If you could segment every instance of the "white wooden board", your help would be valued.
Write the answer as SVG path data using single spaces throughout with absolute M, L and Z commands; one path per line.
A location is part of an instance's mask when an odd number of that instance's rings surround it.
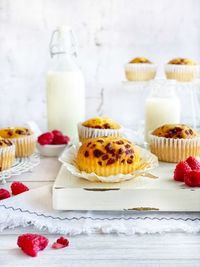
M 160 178 L 156 179 L 152 179 L 145 177 L 138 177 L 132 180 L 121 183 L 112 183 L 90 182 L 86 180 L 78 178 L 70 174 L 64 165 L 61 168 L 58 174 L 53 187 L 53 207 L 57 210 L 145 210 L 174 211 L 200 211 L 200 188 L 190 188 L 180 182 L 175 182 L 172 177 L 175 164 L 161 163 L 159 167 L 151 171 L 151 173 Z

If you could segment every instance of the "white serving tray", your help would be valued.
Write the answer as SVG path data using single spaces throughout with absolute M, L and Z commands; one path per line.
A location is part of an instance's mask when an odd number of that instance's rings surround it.
M 186 186 L 180 182 L 175 182 L 172 177 L 175 164 L 161 163 L 159 167 L 151 171 L 151 173 L 160 178 L 156 179 L 153 179 L 145 177 L 138 177 L 132 180 L 120 183 L 111 183 L 91 182 L 74 176 L 70 173 L 63 164 L 56 178 L 53 188 L 53 208 L 56 210 L 132 210 L 147 211 L 151 210 L 168 211 L 191 211 L 195 212 L 200 211 L 200 188 L 191 188 Z

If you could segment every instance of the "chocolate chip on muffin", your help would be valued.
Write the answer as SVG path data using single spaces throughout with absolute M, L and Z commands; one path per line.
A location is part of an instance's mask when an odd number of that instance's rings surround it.
M 95 149 L 93 153 L 94 153 L 94 156 L 98 158 L 104 154 L 101 150 L 97 149 Z
M 87 157 L 89 156 L 89 152 L 87 151 L 85 151 L 84 156 Z
M 102 156 L 102 160 L 106 160 L 110 157 L 106 154 Z
M 115 163 L 115 159 L 113 158 L 111 158 L 107 161 L 106 165 L 110 165 L 114 163 Z

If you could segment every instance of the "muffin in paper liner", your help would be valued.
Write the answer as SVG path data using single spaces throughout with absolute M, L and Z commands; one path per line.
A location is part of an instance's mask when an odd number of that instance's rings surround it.
M 125 65 L 125 73 L 127 80 L 132 81 L 148 81 L 154 79 L 156 75 L 157 66 L 155 64 L 151 63 L 152 64 L 144 63 L 129 63 Z
M 24 127 L 20 127 L 22 126 L 18 127 L 9 127 L 0 129 L 0 135 L 1 137 L 10 141 L 15 144 L 16 148 L 16 157 L 27 157 L 33 154 L 35 149 L 36 143 L 35 137 L 31 129 Z
M 176 139 L 172 138 L 160 137 L 150 134 L 150 148 L 151 152 L 157 156 L 160 161 L 169 162 L 175 163 L 186 159 L 187 157 L 191 156 L 196 157 L 200 156 L 200 137 L 197 137 L 189 139 Z
M 100 176 L 93 172 L 94 173 L 87 173 L 84 171 L 79 170 L 78 166 L 76 161 L 77 155 L 80 145 L 76 146 L 74 145 L 69 148 L 66 148 L 59 158 L 59 162 L 60 160 L 71 174 L 80 178 L 83 178 L 92 182 L 96 181 L 103 182 L 111 183 L 116 182 L 120 182 L 132 179 L 142 175 L 147 176 L 151 174 L 148 174 L 148 170 L 149 171 L 157 167 L 158 167 L 158 161 L 157 157 L 148 151 L 139 147 L 138 148 L 140 151 L 140 160 L 136 170 L 133 172 L 128 174 L 124 174 L 120 173 L 116 175 L 104 176 Z
M 89 139 L 98 137 L 107 136 L 117 137 L 121 137 L 123 133 L 123 128 L 115 129 L 102 129 L 86 127 L 81 124 L 83 123 L 79 123 L 78 126 L 78 130 L 79 138 L 80 142 L 84 143 L 85 142 Z
M 1 171 L 11 168 L 12 166 L 15 162 L 15 146 L 13 143 L 11 146 L 3 147 L 0 148 L 0 171 Z
M 100 176 L 106 176 L 115 175 L 120 173 L 127 174 L 131 173 L 137 169 L 140 159 L 140 153 L 138 148 L 132 143 L 128 140 L 124 138 L 118 137 L 112 137 L 101 137 L 90 139 L 87 142 L 83 143 L 78 152 L 76 161 L 78 166 L 80 170 L 90 173 L 94 172 Z
M 164 70 L 165 68 L 165 74 L 167 79 L 171 79 L 179 81 L 188 82 L 186 81 L 191 81 L 198 78 L 199 76 L 199 65 L 182 65 L 170 64 L 166 64 Z
M 33 135 L 27 135 L 29 136 L 25 136 L 16 138 L 9 139 L 15 144 L 16 148 L 16 157 L 26 157 L 30 156 L 34 153 L 36 145 L 36 143 L 35 136 Z

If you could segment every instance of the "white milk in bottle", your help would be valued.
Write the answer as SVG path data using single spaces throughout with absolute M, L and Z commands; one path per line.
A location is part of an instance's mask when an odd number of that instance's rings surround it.
M 85 114 L 85 84 L 83 75 L 76 63 L 76 40 L 72 31 L 70 27 L 63 27 L 59 27 L 53 32 L 50 44 L 50 51 L 52 58 L 52 66 L 47 75 L 47 101 L 48 123 L 48 129 L 51 130 L 55 129 L 59 130 L 71 137 L 71 141 L 78 142 L 77 123 L 84 120 Z
M 149 133 L 158 127 L 164 124 L 171 124 L 180 123 L 180 112 L 181 110 L 180 105 L 180 101 L 176 94 L 175 89 L 175 81 L 169 80 L 171 81 L 165 80 L 158 80 L 151 83 L 153 87 L 150 95 L 147 99 L 145 105 L 145 139 L 148 143 L 148 137 Z

